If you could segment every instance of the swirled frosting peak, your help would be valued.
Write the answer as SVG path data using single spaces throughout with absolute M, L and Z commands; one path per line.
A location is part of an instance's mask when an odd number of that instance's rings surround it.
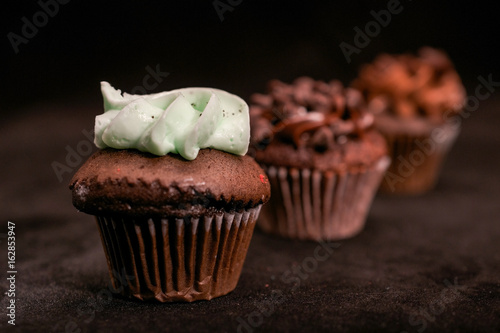
M 115 89 L 107 82 L 100 82 L 104 101 L 104 113 L 96 117 L 95 124 L 95 143 L 98 148 L 135 149 L 157 155 L 165 155 L 169 153 L 179 154 L 186 159 L 191 160 L 196 158 L 200 149 L 211 148 L 239 155 L 245 155 L 248 149 L 250 132 L 248 104 L 237 96 L 218 89 L 208 88 L 187 88 L 147 95 L 131 95 Z

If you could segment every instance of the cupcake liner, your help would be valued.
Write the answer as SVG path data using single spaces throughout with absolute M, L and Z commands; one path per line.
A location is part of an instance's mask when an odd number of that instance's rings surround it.
M 401 133 L 393 134 L 381 131 L 387 141 L 392 162 L 387 171 L 381 184 L 381 190 L 386 193 L 405 194 L 419 194 L 431 190 L 435 185 L 438 179 L 442 164 L 447 154 L 458 136 L 460 130 L 459 127 L 448 124 L 444 124 L 426 132 L 418 135 L 406 134 Z M 437 129 L 440 135 L 434 138 L 432 133 Z
M 383 175 L 390 161 L 388 157 L 383 157 L 370 167 L 338 173 L 332 171 L 322 172 L 318 170 L 304 169 L 270 166 L 262 166 L 267 173 L 271 186 L 271 200 L 263 209 L 258 222 L 259 227 L 265 232 L 295 239 L 322 240 L 336 240 L 354 236 L 362 230 L 372 200 Z
M 153 218 L 136 220 L 127 218 L 96 216 L 107 260 L 113 287 L 124 296 L 144 300 L 156 300 L 161 302 L 206 300 L 227 294 L 236 287 L 251 239 L 254 227 L 262 205 L 239 212 L 219 212 L 199 217 L 173 218 Z M 117 276 L 116 272 L 120 272 L 122 276 Z

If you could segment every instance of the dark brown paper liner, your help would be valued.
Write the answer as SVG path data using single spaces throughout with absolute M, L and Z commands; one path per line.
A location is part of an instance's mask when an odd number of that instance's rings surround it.
M 337 240 L 354 236 L 362 230 L 373 197 L 380 183 L 383 174 L 389 164 L 389 157 L 384 157 L 378 161 L 371 167 L 343 173 L 327 172 L 321 172 L 317 170 L 267 166 L 262 166 L 267 173 L 271 186 L 271 199 L 264 207 L 258 222 L 259 227 L 266 232 L 293 239 L 326 240 Z
M 442 126 L 436 127 L 440 132 L 439 140 L 433 139 L 431 130 L 424 134 L 417 135 L 407 134 L 393 134 L 381 131 L 387 141 L 392 162 L 385 175 L 380 188 L 384 193 L 405 194 L 420 194 L 428 191 L 435 187 L 444 160 L 456 139 L 460 130 L 458 126 L 454 126 L 450 124 L 446 124 Z
M 139 220 L 102 217 L 96 217 L 109 268 L 112 284 L 116 291 L 127 297 L 131 297 L 143 300 L 156 300 L 161 302 L 206 300 L 226 294 L 234 290 L 238 281 L 261 206 L 239 212 L 222 212 L 196 218 L 155 218 Z

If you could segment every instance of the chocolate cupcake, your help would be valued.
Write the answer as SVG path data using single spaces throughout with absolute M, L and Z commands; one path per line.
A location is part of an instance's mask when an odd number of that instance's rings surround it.
M 252 126 L 251 153 L 267 173 L 271 186 L 271 202 L 263 208 L 258 224 L 265 232 L 290 238 L 316 240 L 332 240 L 352 237 L 362 230 L 374 194 L 389 163 L 385 142 L 382 136 L 372 129 L 373 116 L 365 111 L 363 98 L 359 92 L 351 88 L 345 89 L 339 81 L 323 82 L 304 77 L 296 79 L 291 85 L 275 80 L 268 83 L 268 94 L 254 94 L 251 98 L 250 117 Z
M 207 300 L 229 293 L 236 287 L 261 206 L 269 199 L 270 189 L 263 171 L 251 157 L 244 156 L 248 148 L 249 136 L 248 105 L 238 97 L 217 89 L 203 88 L 189 88 L 145 96 L 121 94 L 106 83 L 102 83 L 105 113 L 96 118 L 96 144 L 100 149 L 75 174 L 70 184 L 75 207 L 81 211 L 96 216 L 113 286 L 125 296 L 142 300 L 155 300 L 161 302 Z M 120 281 L 117 272 L 123 275 Z
M 459 76 L 449 58 L 444 52 L 428 47 L 420 48 L 417 56 L 409 54 L 396 55 L 382 54 L 371 63 L 363 66 L 352 86 L 362 91 L 369 104 L 369 108 L 375 116 L 375 127 L 386 137 L 392 162 L 384 178 L 381 187 L 385 192 L 406 194 L 417 194 L 426 192 L 435 186 L 444 159 L 459 133 L 460 128 L 453 119 L 460 111 L 464 105 L 466 93 Z

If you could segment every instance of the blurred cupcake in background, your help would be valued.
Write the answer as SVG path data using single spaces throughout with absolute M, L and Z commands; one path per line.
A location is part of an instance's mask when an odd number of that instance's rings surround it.
M 364 100 L 360 92 L 351 88 L 345 88 L 338 80 L 328 83 L 301 76 L 290 85 L 277 80 L 269 81 L 267 94 L 254 94 L 251 98 L 250 115 L 251 125 L 251 153 L 267 173 L 271 186 L 271 198 L 267 206 L 263 208 L 257 225 L 266 232 L 293 239 L 324 240 L 333 240 L 351 237 L 362 231 L 374 194 L 389 163 L 385 139 L 372 128 L 373 115 L 365 111 Z
M 397 55 L 381 54 L 372 63 L 362 66 L 357 79 L 351 85 L 362 92 L 375 118 L 375 126 L 386 138 L 392 162 L 381 184 L 381 189 L 385 192 L 404 194 L 420 194 L 432 189 L 435 185 L 444 159 L 458 135 L 460 129 L 458 123 L 453 121 L 464 105 L 466 93 L 460 78 L 448 56 L 442 51 L 428 47 L 423 47 L 418 51 L 418 55 L 407 54 Z

